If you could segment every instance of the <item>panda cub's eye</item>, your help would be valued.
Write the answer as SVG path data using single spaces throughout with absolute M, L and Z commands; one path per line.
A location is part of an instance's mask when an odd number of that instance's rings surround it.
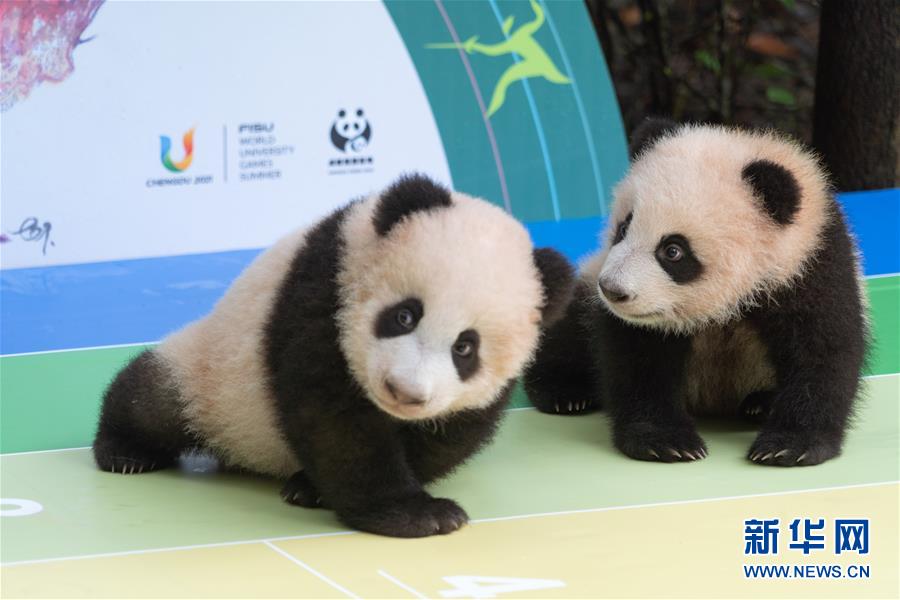
M 672 262 L 676 262 L 682 259 L 684 255 L 684 252 L 680 245 L 675 243 L 671 243 L 666 245 L 664 249 L 664 255 L 666 259 Z
M 411 310 L 407 308 L 402 308 L 396 312 L 396 320 L 398 324 L 402 327 L 406 329 L 410 329 L 415 323 L 415 318 Z
M 612 245 L 616 245 L 624 239 L 627 234 L 631 220 L 632 220 L 633 214 L 631 211 L 622 222 L 618 226 L 615 233 L 612 243 Z
M 459 341 L 454 344 L 453 349 L 454 354 L 460 357 L 465 358 L 471 356 L 474 349 L 474 345 L 468 341 Z

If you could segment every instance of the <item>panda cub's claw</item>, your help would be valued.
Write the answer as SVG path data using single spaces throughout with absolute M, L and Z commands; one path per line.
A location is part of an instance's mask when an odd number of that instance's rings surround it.
M 840 435 L 817 432 L 808 433 L 782 432 L 767 430 L 762 430 L 747 453 L 747 459 L 758 465 L 790 467 L 795 466 L 811 466 L 823 462 L 840 454 Z
M 123 475 L 129 475 L 145 473 L 169 467 L 175 463 L 177 458 L 158 451 L 152 451 L 128 441 L 124 441 L 110 436 L 98 436 L 93 446 L 93 451 L 95 462 L 100 470 Z
M 307 508 L 324 508 L 321 496 L 306 475 L 304 471 L 301 470 L 292 475 L 284 485 L 280 493 L 281 497 L 286 503 Z
M 572 400 L 554 400 L 552 404 L 534 402 L 536 408 L 542 412 L 546 413 L 564 415 L 576 415 L 592 411 L 595 407 L 594 402 L 590 399 L 585 398 Z
M 708 452 L 704 442 L 694 430 L 687 427 L 669 430 L 645 422 L 621 428 L 615 432 L 615 444 L 623 453 L 632 458 L 640 460 L 664 462 L 693 462 L 707 458 Z

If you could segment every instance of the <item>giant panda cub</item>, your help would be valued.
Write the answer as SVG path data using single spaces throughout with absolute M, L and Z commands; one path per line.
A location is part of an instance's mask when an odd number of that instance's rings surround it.
M 412 537 L 449 533 L 467 522 L 467 515 L 454 501 L 431 497 L 422 486 L 449 473 L 491 439 L 515 379 L 535 350 L 541 326 L 562 315 L 574 287 L 574 274 L 564 258 L 551 249 L 533 249 L 526 229 L 502 210 L 482 200 L 449 191 L 422 176 L 405 176 L 383 192 L 341 208 L 314 226 L 289 235 L 258 257 L 238 278 L 209 315 L 166 338 L 159 346 L 138 356 L 120 372 L 106 392 L 93 451 L 99 468 L 117 473 L 140 473 L 172 465 L 185 450 L 210 450 L 226 465 L 288 480 L 281 496 L 294 505 L 330 507 L 346 525 L 378 534 Z
M 746 457 L 758 465 L 813 466 L 839 454 L 857 391 L 866 348 L 867 330 L 856 249 L 820 164 L 812 154 L 774 132 L 755 133 L 714 126 L 681 125 L 652 119 L 639 128 L 632 146 L 633 166 L 618 187 L 602 250 L 583 264 L 576 293 L 564 319 L 551 328 L 525 378 L 528 394 L 539 409 L 551 413 L 580 413 L 604 405 L 610 409 L 615 447 L 634 459 L 670 462 L 703 459 L 708 452 L 689 415 L 738 415 L 760 422 L 761 428 Z

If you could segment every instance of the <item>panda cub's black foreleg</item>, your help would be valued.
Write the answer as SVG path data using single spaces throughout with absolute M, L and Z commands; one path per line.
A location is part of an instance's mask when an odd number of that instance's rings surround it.
M 198 444 L 188 432 L 178 397 L 178 390 L 167 368 L 152 351 L 146 351 L 137 357 L 120 372 L 105 392 L 98 429 L 93 445 L 94 459 L 101 470 L 124 474 L 138 473 L 160 469 L 171 465 L 176 461 L 181 452 Z
M 609 405 L 613 421 L 613 437 L 615 446 L 629 457 L 641 460 L 668 462 L 691 461 L 707 457 L 707 447 L 697 432 L 693 421 L 676 397 L 691 343 L 689 338 L 630 326 L 605 311 L 599 310 L 592 342 L 597 349 L 596 355 L 600 357 L 601 371 L 605 397 Z
M 409 464 L 399 422 L 389 418 L 372 405 L 361 405 L 350 411 L 326 413 L 319 411 L 305 412 L 302 407 L 283 415 L 286 433 L 304 468 L 303 474 L 295 474 L 282 491 L 283 498 L 288 492 L 299 495 L 296 503 L 308 506 L 314 493 L 316 505 L 332 508 L 342 522 L 351 527 L 373 533 L 397 537 L 420 537 L 453 532 L 469 520 L 465 511 L 451 500 L 433 497 L 426 492 Z M 312 390 L 317 393 L 329 394 L 321 390 Z M 310 402 L 319 406 L 327 404 Z
M 523 382 L 526 393 L 534 406 L 543 413 L 568 415 L 585 413 L 602 407 L 595 374 L 595 370 L 588 347 L 586 323 L 590 312 L 596 309 L 596 295 L 588 285 L 580 281 L 563 317 L 544 331 L 534 360 L 523 375 Z
M 323 499 L 307 475 L 305 471 L 301 470 L 295 473 L 285 482 L 280 493 L 283 500 L 288 503 L 306 508 L 329 508 L 323 504 Z
M 840 453 L 853 399 L 856 394 L 858 380 L 855 374 L 858 370 L 845 366 L 858 360 L 849 352 L 832 343 L 818 344 L 808 339 L 807 333 L 803 349 L 780 337 L 787 332 L 790 338 L 790 324 L 784 323 L 786 328 L 778 332 L 782 343 L 772 346 L 780 387 L 771 394 L 769 413 L 762 416 L 761 430 L 746 456 L 756 464 L 778 466 L 808 466 L 818 464 L 836 456 Z

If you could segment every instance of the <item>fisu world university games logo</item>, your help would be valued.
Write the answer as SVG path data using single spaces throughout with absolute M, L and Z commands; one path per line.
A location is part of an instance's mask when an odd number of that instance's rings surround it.
M 193 160 L 193 154 L 194 148 L 193 139 L 195 128 L 192 128 L 184 134 L 182 139 L 183 143 L 184 155 L 183 159 L 179 161 L 173 161 L 170 154 L 172 145 L 171 139 L 168 136 L 160 135 L 160 153 L 161 161 L 164 167 L 174 173 L 184 172 L 191 164 Z

